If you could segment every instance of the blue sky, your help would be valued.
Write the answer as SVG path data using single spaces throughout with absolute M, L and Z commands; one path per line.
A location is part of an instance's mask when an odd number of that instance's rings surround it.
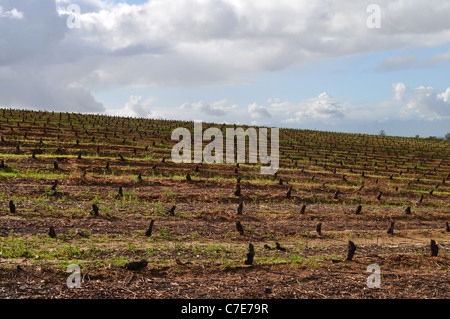
M 293 0 L 274 1 L 202 0 L 147 1 L 67 0 L 28 0 L 12 1 L 0 0 L 0 106 L 156 118 L 194 120 L 376 134 L 383 129 L 390 135 L 415 136 L 441 136 L 450 131 L 450 84 L 448 78 L 450 62 L 450 5 L 447 1 L 378 1 L 380 28 L 367 28 L 367 20 L 371 13 L 366 10 L 371 1 L 330 0 L 313 2 Z M 68 20 L 73 18 L 80 22 L 79 28 L 69 28 Z M 71 3 L 79 7 L 80 13 L 68 12 Z

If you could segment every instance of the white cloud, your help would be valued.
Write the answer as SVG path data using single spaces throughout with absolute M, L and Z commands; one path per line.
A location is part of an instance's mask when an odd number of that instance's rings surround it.
M 344 117 L 345 113 L 345 107 L 336 101 L 329 95 L 325 92 L 322 92 L 317 98 L 313 98 L 302 101 L 295 106 L 296 112 L 295 110 L 294 116 L 287 118 L 282 122 L 291 123 L 301 123 L 306 121 L 310 119 L 327 121 L 328 120 L 334 120 L 339 119 Z
M 151 117 L 152 115 L 151 104 L 158 100 L 155 98 L 148 98 L 143 100 L 142 96 L 136 96 L 132 95 L 127 102 L 124 107 L 125 108 L 114 110 L 106 110 L 109 115 L 123 116 L 126 117 Z
M 23 12 L 19 11 L 15 8 L 13 8 L 13 9 L 5 12 L 2 6 L 0 6 L 0 18 L 18 19 L 22 19 L 23 17 Z
M 434 1 L 433 6 L 425 5 L 419 0 L 410 1 L 406 4 L 399 0 L 393 2 L 384 0 L 379 3 L 383 13 L 383 28 L 376 31 L 366 28 L 367 4 L 346 0 L 332 0 L 325 2 L 311 2 L 294 0 L 245 2 L 234 0 L 211 1 L 191 0 L 179 0 L 175 2 L 160 0 L 149 1 L 140 5 L 116 4 L 104 1 L 85 1 L 81 3 L 81 29 L 67 34 L 67 42 L 77 43 L 84 51 L 81 58 L 94 50 L 99 56 L 95 67 L 87 72 L 83 83 L 92 87 L 118 83 L 127 87 L 190 85 L 216 85 L 240 83 L 250 74 L 262 71 L 276 71 L 297 64 L 328 57 L 338 57 L 358 53 L 416 46 L 427 46 L 445 43 L 450 35 L 450 7 L 445 0 Z M 98 76 L 90 77 L 94 71 Z M 68 3 L 61 0 L 57 3 Z
M 0 65 L 29 64 L 28 67 L 37 67 L 38 63 L 46 65 L 51 52 L 60 41 L 64 39 L 65 24 L 63 20 L 56 14 L 54 1 L 48 0 L 37 1 L 27 0 L 21 1 L 5 1 L 3 4 L 3 13 L 8 12 L 20 12 L 22 18 L 18 19 L 0 19 Z
M 445 92 L 442 93 L 437 96 L 438 99 L 444 101 L 442 102 L 450 103 L 450 88 L 447 88 Z
M 407 98 L 407 100 L 400 112 L 400 116 L 405 119 L 416 119 L 435 120 L 450 119 L 450 103 L 449 99 L 450 93 L 450 88 L 447 88 L 446 91 L 441 93 L 432 87 L 419 86 L 419 88 L 413 89 Z
M 251 118 L 271 118 L 271 115 L 266 108 L 267 107 L 257 105 L 256 103 L 252 103 L 247 106 L 247 110 L 250 115 Z
M 394 96 L 394 100 L 400 101 L 403 100 L 407 90 L 407 88 L 405 84 L 400 82 L 401 83 L 396 83 L 392 84 Z
M 47 69 L 46 71 L 37 69 L 28 70 L 18 66 L 12 67 L 4 66 L 0 66 L 0 86 L 1 90 L 0 99 L 0 105 L 21 108 L 26 108 L 39 109 L 53 111 L 79 112 L 94 113 L 104 111 L 103 105 L 97 102 L 89 90 L 72 82 L 66 78 L 65 74 L 58 72 L 54 73 Z
M 299 64 L 330 57 L 339 57 L 368 52 L 440 45 L 447 42 L 450 37 L 450 3 L 445 0 L 434 0 L 432 5 L 421 0 L 381 0 L 377 2 L 382 9 L 382 28 L 377 30 L 367 29 L 366 24 L 368 3 L 349 0 L 309 1 L 288 0 L 276 1 L 269 0 L 251 1 L 229 0 L 214 1 L 194 0 L 153 0 L 137 5 L 98 0 L 76 0 L 81 9 L 81 29 L 68 29 L 66 24 L 68 0 L 3 0 L 1 14 L 15 18 L 0 18 L 0 104 L 89 112 L 101 112 L 105 107 L 95 99 L 92 92 L 113 86 L 121 88 L 157 86 L 213 86 L 248 82 L 251 75 L 280 70 Z M 273 105 L 250 107 L 250 113 L 263 119 L 269 114 L 275 119 L 284 116 L 289 121 L 297 121 L 304 117 L 327 120 L 343 118 L 345 111 L 343 106 L 327 95 L 307 101 L 287 103 L 285 113 L 273 114 Z M 185 106 L 196 114 L 217 117 L 228 117 L 230 113 L 248 117 L 248 112 L 230 109 L 229 105 L 196 102 Z M 125 110 L 141 115 L 145 110 L 138 107 L 141 102 L 136 101 Z M 168 110 L 160 109 L 161 114 L 168 114 Z M 404 62 L 398 60 L 390 62 L 400 64 Z
M 413 134 L 423 134 L 424 127 L 431 132 L 439 132 L 450 118 L 450 87 L 442 92 L 431 87 L 421 86 L 415 89 L 410 89 L 402 82 L 392 84 L 392 98 L 375 104 L 351 104 L 345 101 L 339 101 L 326 92 L 321 93 L 316 97 L 295 101 L 272 98 L 268 99 L 265 104 L 251 103 L 244 107 L 238 105 L 228 100 L 187 102 L 178 107 L 160 105 L 156 98 L 144 98 L 140 96 L 132 96 L 121 110 L 107 110 L 107 114 L 113 115 L 147 117 L 190 121 L 197 120 L 205 122 L 246 124 L 270 127 L 292 127 L 353 132 L 362 132 L 376 134 L 382 129 L 386 130 L 390 135 L 397 134 L 412 136 L 409 130 L 416 127 L 421 128 Z
M 8 19 L 0 18 L 0 104 L 4 106 L 52 110 L 86 112 L 102 112 L 104 109 L 102 104 L 95 100 L 89 88 L 79 82 L 80 76 L 86 75 L 86 70 L 83 65 L 77 65 L 73 59 L 73 55 L 62 46 L 67 29 L 65 19 L 57 15 L 55 1 L 49 0 L 23 0 L 21 1 L 2 1 L 2 12 L 13 12 L 15 16 L 22 18 Z
M 228 100 L 224 99 L 224 100 L 217 101 L 210 103 L 206 103 L 202 101 L 190 103 L 186 102 L 178 108 L 181 110 L 185 110 L 192 113 L 192 111 L 196 114 L 204 118 L 205 116 L 210 117 L 222 117 L 226 115 L 230 112 L 238 108 L 237 104 L 231 104 Z
M 219 116 L 223 116 L 226 114 L 223 109 L 219 108 L 221 107 L 214 106 L 210 104 L 205 103 L 202 101 L 198 101 L 200 102 L 191 103 L 187 103 L 183 104 L 180 108 L 182 109 L 186 109 L 190 108 L 196 111 L 198 111 L 203 114 L 201 115 Z

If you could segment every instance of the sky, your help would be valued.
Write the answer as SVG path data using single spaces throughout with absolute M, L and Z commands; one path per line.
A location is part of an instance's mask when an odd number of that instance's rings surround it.
M 138 0 L 130 1 L 91 0 L 0 0 L 0 107 L 212 122 L 370 134 L 377 134 L 383 129 L 387 135 L 400 136 L 443 137 L 450 129 L 450 3 L 446 0 L 321 0 L 313 1 L 291 0 Z

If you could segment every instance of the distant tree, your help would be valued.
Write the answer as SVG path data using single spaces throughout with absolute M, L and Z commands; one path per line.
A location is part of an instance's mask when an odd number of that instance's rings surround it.
M 382 129 L 379 133 L 380 136 L 386 136 L 386 132 L 383 130 Z
M 450 132 L 445 135 L 445 139 L 448 141 L 450 141 Z
M 416 137 L 417 139 L 421 137 L 419 135 L 415 135 L 415 139 Z

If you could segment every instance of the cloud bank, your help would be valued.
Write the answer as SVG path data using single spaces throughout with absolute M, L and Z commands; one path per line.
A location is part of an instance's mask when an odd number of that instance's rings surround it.
M 229 0 L 208 1 L 196 0 L 151 0 L 137 6 L 103 0 L 77 0 L 81 13 L 78 17 L 81 28 L 68 28 L 67 21 L 71 14 L 67 9 L 70 0 L 1 0 L 0 5 L 0 105 L 80 112 L 106 112 L 105 106 L 94 98 L 94 92 L 113 88 L 172 87 L 207 87 L 246 83 L 252 75 L 273 72 L 317 60 L 390 50 L 437 46 L 447 43 L 450 36 L 450 3 L 444 0 L 378 1 L 383 20 L 381 29 L 370 29 L 366 26 L 368 1 L 334 0 L 324 1 L 271 0 L 251 1 Z M 259 123 L 300 124 L 306 120 L 336 123 L 365 113 L 361 106 L 350 105 L 324 92 L 305 100 L 298 101 L 274 100 L 264 105 L 257 103 L 241 105 L 228 101 L 189 101 L 171 110 L 156 106 L 152 98 L 133 96 L 119 113 L 134 116 L 193 114 L 207 118 L 234 120 L 228 115 L 236 114 L 235 122 L 248 118 Z M 396 87 L 393 99 L 377 106 L 379 114 L 394 113 L 403 118 L 417 118 L 429 120 L 448 118 L 448 91 L 441 92 L 429 87 L 407 89 L 401 85 Z M 402 56 L 389 58 L 378 67 L 383 72 L 417 67 L 417 56 Z M 432 57 L 430 64 L 450 60 L 447 52 Z

